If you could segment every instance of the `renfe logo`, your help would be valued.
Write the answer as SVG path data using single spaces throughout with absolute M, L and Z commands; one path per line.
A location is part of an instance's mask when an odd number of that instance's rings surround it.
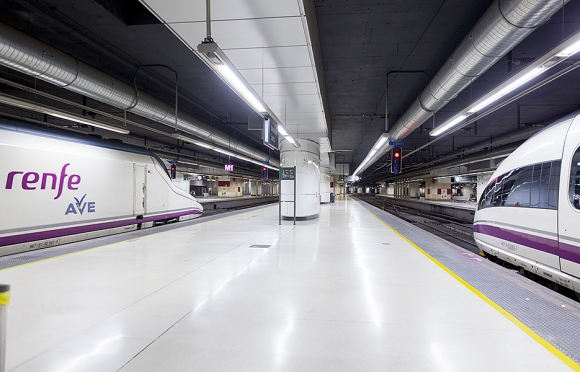
M 70 163 L 66 163 L 62 168 L 60 173 L 60 177 L 53 173 L 44 173 L 41 174 L 34 172 L 13 171 L 8 174 L 5 186 L 5 189 L 12 189 L 15 181 L 19 177 L 21 177 L 21 186 L 23 190 L 36 190 L 40 180 L 40 189 L 43 190 L 48 189 L 57 190 L 57 193 L 54 199 L 58 199 L 62 194 L 65 183 L 65 179 L 69 177 L 66 183 L 68 190 L 79 190 L 76 186 L 80 184 L 81 180 L 81 176 L 77 174 L 67 175 L 66 170 Z M 57 182 L 58 184 L 58 191 L 57 189 Z

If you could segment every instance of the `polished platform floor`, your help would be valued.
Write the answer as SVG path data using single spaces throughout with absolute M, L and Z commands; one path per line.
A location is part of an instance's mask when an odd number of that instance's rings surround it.
M 278 225 L 277 205 L 200 223 L 0 271 L 0 282 L 12 284 L 12 302 L 9 306 L 8 351 L 8 370 L 21 371 L 416 371 L 565 371 L 572 366 L 500 311 L 394 231 L 356 201 L 349 199 L 322 206 L 319 219 Z

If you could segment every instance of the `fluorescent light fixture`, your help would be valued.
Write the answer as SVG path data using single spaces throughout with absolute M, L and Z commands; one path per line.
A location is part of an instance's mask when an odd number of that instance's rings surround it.
M 51 110 L 47 110 L 46 114 L 63 119 L 76 122 L 78 123 L 96 127 L 110 131 L 123 134 L 129 134 L 130 132 L 129 130 L 102 123 L 89 119 L 75 115 L 60 112 L 56 112 Z
M 492 103 L 496 101 L 500 98 L 511 92 L 532 79 L 540 74 L 547 68 L 541 65 L 526 73 L 525 74 L 490 96 L 472 108 L 467 110 L 471 113 L 475 113 L 488 106 Z
M 460 115 L 454 119 L 440 126 L 429 134 L 432 136 L 436 136 L 450 129 L 460 123 L 465 119 L 471 115 L 471 113 L 467 113 L 469 114 L 464 114 Z
M 227 84 L 259 114 L 264 114 L 268 112 L 266 106 L 258 95 L 247 81 L 243 77 L 215 42 L 211 41 L 205 41 L 197 46 L 198 54 L 207 65 L 214 70 L 221 79 Z
M 293 137 L 290 141 L 287 136 L 291 136 L 284 126 L 278 123 L 281 122 L 235 67 L 225 54 L 213 40 L 209 37 L 197 46 L 197 54 L 228 86 L 260 115 L 265 118 L 270 116 L 278 125 L 278 131 L 296 147 L 300 147 L 300 145 Z
M 265 167 L 274 170 L 279 170 L 279 168 L 270 165 L 248 157 L 230 151 L 208 143 L 177 133 L 174 133 L 170 135 L 174 138 L 196 145 L 207 148 L 220 153 L 227 155 Z
M 126 134 L 130 133 L 129 130 L 104 123 L 99 122 L 95 120 L 80 116 L 56 109 L 34 102 L 7 95 L 0 94 L 0 103 L 33 111 L 38 112 L 63 119 L 78 123 L 96 127 L 117 133 Z
M 478 112 L 489 106 L 511 92 L 515 90 L 539 75 L 560 63 L 576 53 L 580 52 L 580 31 L 573 35 L 534 61 L 511 78 L 507 80 L 453 117 L 449 120 L 430 132 L 430 136 L 437 136 L 445 132 L 458 125 L 466 119 Z M 374 151 L 380 152 L 389 135 L 385 132 L 379 139 L 371 151 L 355 171 L 353 175 L 357 174 L 365 169 L 369 161 L 377 154 Z
M 242 82 L 238 76 L 233 72 L 227 64 L 223 63 L 218 65 L 217 64 L 217 69 L 221 74 L 227 81 L 232 88 L 244 99 L 259 113 L 263 113 L 268 112 L 253 93 L 249 90 L 247 85 Z
M 478 100 L 474 104 L 463 110 L 461 115 L 452 119 L 447 123 L 445 123 L 430 133 L 431 136 L 436 136 L 441 134 L 455 126 L 468 117 L 482 110 L 541 74 L 565 60 L 576 53 L 580 52 L 580 31 L 573 35 L 534 61 L 527 67 L 510 79 L 501 84 Z
M 284 136 L 284 137 L 288 136 L 288 132 L 286 130 L 283 126 L 279 124 L 278 127 L 278 132 Z
M 278 124 L 277 128 L 279 133 L 280 134 L 289 142 L 297 148 L 301 146 L 300 145 L 297 141 L 282 124 Z
M 562 50 L 562 51 L 555 55 L 557 57 L 569 57 L 575 54 L 580 51 L 580 40 L 573 42 L 571 46 L 569 46 Z

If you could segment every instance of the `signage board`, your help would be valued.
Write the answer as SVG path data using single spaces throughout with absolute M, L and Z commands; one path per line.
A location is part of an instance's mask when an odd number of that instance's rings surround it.
M 295 180 L 295 168 L 293 167 L 291 168 L 281 168 L 280 172 L 281 178 L 281 180 Z
M 477 177 L 475 176 L 454 176 L 453 178 L 453 182 L 456 183 L 476 183 L 477 181 Z
M 234 170 L 233 165 L 234 164 L 225 164 L 224 167 L 225 171 L 232 171 Z
M 278 133 L 276 123 L 272 118 L 266 117 L 263 122 L 263 144 L 270 148 L 275 150 L 278 149 Z
M 393 141 L 389 140 L 389 145 L 392 146 L 400 147 L 405 145 L 405 141 Z

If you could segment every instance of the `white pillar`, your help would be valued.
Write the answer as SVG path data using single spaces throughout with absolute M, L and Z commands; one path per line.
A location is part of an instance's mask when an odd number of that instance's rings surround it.
M 330 191 L 331 193 L 330 183 L 331 179 L 330 174 L 330 169 L 325 167 L 321 167 L 320 172 L 320 203 L 330 203 Z
M 320 193 L 320 148 L 319 144 L 311 140 L 305 139 L 297 139 L 301 147 L 297 148 L 283 138 L 280 144 L 280 149 L 281 167 L 291 167 L 296 166 L 296 218 L 318 218 L 320 207 L 319 197 Z M 281 181 L 282 217 L 294 217 L 294 207 L 292 201 L 294 196 L 293 181 Z

